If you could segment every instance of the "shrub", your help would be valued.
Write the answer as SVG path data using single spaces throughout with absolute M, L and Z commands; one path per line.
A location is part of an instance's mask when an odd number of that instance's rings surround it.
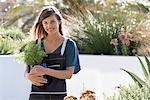
M 150 16 L 149 15 L 148 18 L 145 18 L 145 21 L 142 23 L 138 25 L 137 26 L 134 30 L 131 31 L 131 38 L 132 40 L 137 42 L 141 44 L 140 45 L 137 49 L 137 54 L 139 55 L 143 55 L 150 56 L 150 24 L 149 26 L 150 20 L 149 21 Z
M 144 75 L 144 78 L 142 79 L 137 75 L 131 72 L 124 69 L 121 69 L 130 75 L 133 80 L 134 80 L 135 84 L 129 85 L 128 87 L 126 86 L 121 86 L 117 88 L 119 89 L 118 93 L 117 93 L 112 96 L 106 96 L 104 93 L 104 100 L 150 100 L 150 78 L 149 80 L 150 74 L 150 63 L 149 59 L 145 56 L 146 66 L 144 63 L 138 56 L 138 58 L 141 65 L 142 70 Z
M 142 88 L 141 88 L 136 84 L 129 85 L 128 87 L 126 86 L 121 86 L 117 89 L 119 89 L 118 93 L 117 93 L 112 96 L 108 96 L 104 95 L 104 100 L 150 100 L 150 83 L 148 80 L 145 85 L 144 84 Z
M 1 27 L 0 32 L 0 36 L 3 38 L 10 38 L 14 40 L 21 40 L 25 39 L 25 34 L 19 29 L 15 27 L 13 27 L 5 28 Z
M 145 63 L 143 62 L 142 61 L 138 56 L 138 58 L 140 62 L 143 73 L 144 77 L 145 80 L 142 79 L 137 75 L 132 72 L 129 71 L 125 69 L 121 69 L 124 71 L 129 74 L 134 81 L 136 83 L 140 86 L 138 87 L 144 87 L 142 86 L 146 84 L 145 83 L 148 79 L 149 81 L 150 73 L 150 63 L 149 59 L 145 56 L 145 59 L 147 66 L 143 64 Z
M 110 45 L 111 43 L 114 47 L 114 50 L 116 55 L 127 55 L 125 56 L 130 55 L 135 55 L 137 53 L 137 49 L 140 45 L 141 44 L 134 42 L 136 41 L 131 41 L 133 40 L 129 37 L 130 33 L 126 32 L 120 32 L 118 36 L 118 37 L 115 38 L 111 40 Z
M 87 15 L 83 15 L 81 19 L 82 19 L 83 24 L 82 28 L 78 33 L 80 34 L 76 37 L 78 38 L 77 41 L 78 41 L 77 43 L 82 46 L 78 46 L 84 51 L 81 51 L 81 53 L 101 54 L 113 54 L 113 46 L 111 45 L 110 44 L 111 39 L 117 35 L 117 33 L 121 31 L 122 23 L 124 19 L 119 19 L 120 16 L 117 16 L 119 18 L 114 18 L 117 17 L 112 15 L 114 14 L 111 11 L 106 13 L 98 13 L 86 12 L 88 13 Z M 115 19 L 117 20 L 112 20 Z
M 77 34 L 74 35 L 74 38 L 77 43 L 78 47 L 79 47 L 80 53 L 97 54 L 102 54 L 109 55 L 116 54 L 116 51 L 115 53 L 114 49 L 113 45 L 110 44 L 110 41 L 118 36 L 120 32 L 130 32 L 137 24 L 141 22 L 144 17 L 141 16 L 145 16 L 143 14 L 136 12 L 138 13 L 132 12 L 133 11 L 128 12 L 125 10 L 121 9 L 121 7 L 117 6 L 111 6 L 111 8 L 109 7 L 100 7 L 102 8 L 95 10 L 97 11 L 87 11 L 86 13 L 82 13 L 80 17 L 78 18 L 79 22 L 79 23 L 78 27 L 74 27 L 74 26 L 72 27 L 77 29 L 74 29 Z M 128 53 L 123 54 L 125 55 L 133 55 L 129 53 Z M 124 55 L 122 54 L 124 53 L 119 53 L 119 55 Z M 123 46 L 122 48 L 124 48 Z M 77 30 L 78 29 L 80 30 Z
M 14 41 L 11 39 L 6 39 L 0 38 L 0 55 L 6 55 L 13 54 L 15 50 L 15 48 Z
M 20 29 L 13 27 L 15 28 L 11 27 L 12 28 L 6 28 L 0 27 L 0 40 L 1 38 L 0 43 L 0 53 L 1 55 L 5 55 L 14 54 L 15 52 L 19 47 L 22 43 L 22 40 L 25 39 L 25 35 Z

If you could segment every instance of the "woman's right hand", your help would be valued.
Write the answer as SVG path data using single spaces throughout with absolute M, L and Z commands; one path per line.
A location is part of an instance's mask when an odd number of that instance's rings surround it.
M 45 82 L 46 84 L 47 82 L 47 80 L 42 76 L 44 75 L 40 75 L 37 73 L 33 73 L 29 72 L 31 73 L 26 73 L 26 78 L 30 80 L 31 81 L 33 85 L 39 86 L 43 86 Z

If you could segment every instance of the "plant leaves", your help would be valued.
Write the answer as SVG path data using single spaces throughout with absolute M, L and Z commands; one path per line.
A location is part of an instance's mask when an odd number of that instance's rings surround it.
M 37 45 L 35 41 L 32 41 L 24 45 L 23 46 L 21 49 L 20 55 L 19 53 L 17 57 L 21 62 L 28 64 L 26 65 L 31 65 L 40 64 L 42 62 L 43 58 L 47 56 L 46 53 L 47 52 L 43 52 L 45 51 L 41 48 L 41 43 L 37 43 Z
M 148 74 L 150 75 L 150 63 L 149 59 L 145 56 L 144 55 L 147 65 L 148 71 L 149 73 Z
M 144 65 L 141 59 L 137 56 L 138 60 L 139 59 L 143 72 L 144 75 L 147 80 L 149 75 L 148 73 L 145 66 Z
M 133 79 L 135 83 L 138 83 L 139 87 L 143 87 L 143 85 L 147 84 L 140 78 L 135 74 L 131 72 L 121 68 L 121 70 L 122 70 L 129 74 L 132 79 Z

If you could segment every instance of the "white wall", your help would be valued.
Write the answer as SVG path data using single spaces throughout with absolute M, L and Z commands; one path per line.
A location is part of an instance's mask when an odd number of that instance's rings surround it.
M 121 70 L 120 69 L 120 68 L 124 68 L 136 73 L 137 74 L 141 76 L 142 76 L 142 74 L 139 61 L 138 61 L 137 57 L 117 56 L 104 56 L 98 55 L 100 56 L 92 55 L 80 55 L 80 61 L 82 68 L 82 70 L 77 74 L 73 76 L 71 80 L 67 80 L 67 85 L 68 95 L 73 95 L 79 97 L 81 92 L 84 90 L 89 89 L 95 91 L 99 100 L 103 99 L 102 98 L 102 94 L 104 91 L 107 95 L 111 95 L 116 91 L 115 87 L 119 86 L 121 84 L 126 85 L 132 82 L 131 78 L 126 73 Z M 24 74 L 25 66 L 26 65 L 17 63 L 14 56 L 7 56 L 3 55 L 5 56 L 0 56 L 0 100 L 27 100 L 30 89 L 30 82 L 24 79 Z
M 29 82 L 26 81 L 24 77 L 25 65 L 21 64 L 18 64 L 15 59 L 15 57 L 11 55 L 12 56 L 4 56 L 6 55 L 2 56 L 4 55 L 0 56 L 0 100 L 27 100 L 28 96 L 28 92 L 26 91 L 29 91 L 30 87 L 30 86 Z

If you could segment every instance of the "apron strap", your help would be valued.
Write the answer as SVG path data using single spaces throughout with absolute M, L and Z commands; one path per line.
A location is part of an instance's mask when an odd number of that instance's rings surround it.
M 67 42 L 67 40 L 69 39 L 65 38 L 62 45 L 61 51 L 61 55 L 62 57 L 65 51 L 65 49 Z

